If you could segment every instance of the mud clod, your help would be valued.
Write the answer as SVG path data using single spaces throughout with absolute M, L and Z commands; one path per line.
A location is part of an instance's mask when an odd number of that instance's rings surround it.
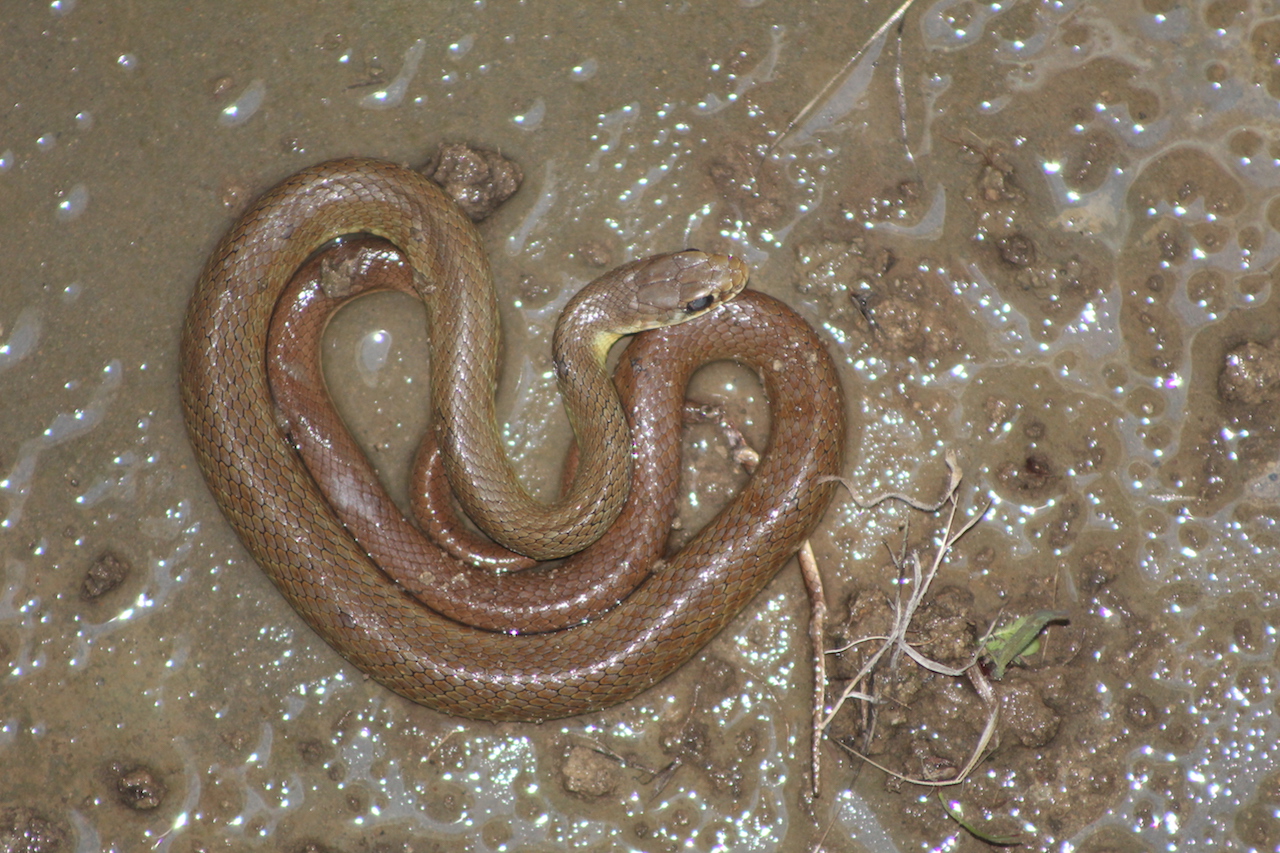
M 1231 349 L 1225 354 L 1219 376 L 1218 389 L 1220 398 L 1227 402 L 1238 402 L 1247 405 L 1256 405 L 1272 397 L 1280 381 L 1280 354 L 1275 347 L 1251 341 Z
M 602 241 L 593 240 L 582 243 L 571 255 L 591 267 L 598 269 L 606 269 L 615 265 L 614 259 L 615 255 L 609 245 Z
M 1106 587 L 1116 577 L 1117 569 L 1113 555 L 1107 549 L 1096 549 L 1085 555 L 1081 562 L 1079 580 L 1081 588 L 1087 592 L 1096 592 Z
M 167 789 L 157 774 L 148 767 L 140 766 L 128 768 L 116 763 L 111 769 L 117 775 L 116 790 L 121 803 L 136 811 L 149 811 L 158 808 L 163 802 Z
M 1035 245 L 1031 238 L 1019 233 L 999 239 L 997 243 L 999 254 L 1002 261 L 1015 268 L 1022 269 L 1034 265 L 1037 255 Z
M 95 601 L 120 586 L 127 578 L 131 572 L 131 567 L 125 560 L 112 552 L 108 551 L 102 554 L 92 563 L 87 571 L 81 587 L 81 598 L 86 601 Z
M 564 789 L 570 793 L 586 799 L 594 799 L 612 795 L 618 787 L 620 770 L 618 762 L 592 749 L 582 746 L 572 746 L 561 767 L 560 773 Z
M 1001 691 L 1002 721 L 1023 746 L 1030 748 L 1039 748 L 1049 743 L 1057 733 L 1061 724 L 1061 718 L 1043 702 L 1036 689 L 1028 682 L 1014 682 Z
M 472 220 L 478 222 L 486 218 L 518 190 L 523 180 L 523 172 L 516 163 L 493 151 L 457 143 L 443 144 L 422 172 L 440 185 Z
M 1053 489 L 1059 479 L 1049 458 L 1039 453 L 1030 453 L 1020 463 L 1008 462 L 1001 466 L 997 475 L 999 482 L 1012 493 L 1030 498 L 1044 495 Z

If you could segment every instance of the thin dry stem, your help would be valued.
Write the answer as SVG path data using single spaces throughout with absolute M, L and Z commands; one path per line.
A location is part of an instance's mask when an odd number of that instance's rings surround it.
M 826 657 L 823 650 L 827 616 L 827 607 L 821 574 L 810 543 L 806 539 L 798 553 L 798 559 L 810 601 L 809 635 L 813 668 L 813 683 L 810 750 L 811 756 L 811 794 L 816 799 L 821 795 L 821 739 L 824 726 L 822 710 L 825 698 L 826 676 Z
M 984 756 L 995 734 L 999 718 L 999 703 L 981 668 L 977 666 L 979 651 L 961 668 L 951 667 L 926 657 L 907 641 L 908 631 L 946 557 L 957 542 L 983 518 L 990 507 L 990 503 L 956 529 L 958 509 L 957 489 L 964 475 L 954 454 L 948 451 L 945 458 L 951 473 L 945 496 L 935 504 L 928 504 L 900 494 L 885 495 L 866 501 L 853 497 L 860 506 L 873 506 L 891 499 L 900 500 L 921 511 L 936 511 L 950 503 L 942 539 L 926 570 L 917 554 L 901 557 L 895 554 L 892 559 L 901 573 L 910 572 L 911 592 L 903 601 L 901 583 L 894 609 L 894 623 L 888 636 L 879 638 L 861 637 L 846 645 L 846 649 L 869 641 L 878 641 L 880 645 L 846 686 L 832 708 L 823 718 L 822 728 L 826 728 L 849 699 L 857 699 L 873 706 L 883 700 L 858 689 L 888 654 L 890 672 L 904 654 L 919 665 L 933 672 L 952 677 L 968 677 L 987 710 L 986 725 L 968 761 L 955 777 L 947 780 L 927 780 L 907 776 L 880 764 L 861 752 L 841 743 L 845 749 L 865 762 L 905 782 L 928 787 L 945 787 L 959 784 L 967 778 Z
M 862 44 L 849 58 L 841 68 L 797 114 L 787 125 L 783 132 L 767 149 L 765 156 L 771 154 L 827 97 L 849 74 L 868 47 L 884 34 L 903 17 L 915 0 L 905 0 Z

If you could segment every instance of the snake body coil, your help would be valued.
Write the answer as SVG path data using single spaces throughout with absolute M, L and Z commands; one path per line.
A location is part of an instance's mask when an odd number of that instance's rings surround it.
M 333 512 L 276 422 L 265 366 L 267 331 L 275 301 L 303 260 L 335 235 L 360 232 L 382 236 L 402 248 L 423 281 L 429 316 L 439 316 L 441 303 L 464 299 L 494 302 L 478 238 L 447 197 L 418 174 L 379 161 L 349 160 L 321 164 L 284 181 L 243 216 L 214 252 L 191 300 L 181 348 L 181 400 L 193 447 L 214 497 L 258 563 L 308 624 L 359 669 L 410 700 L 456 715 L 492 720 L 540 720 L 594 711 L 631 698 L 687 661 L 752 599 L 815 527 L 833 496 L 834 485 L 822 478 L 840 473 L 844 435 L 843 404 L 834 367 L 811 328 L 781 303 L 750 291 L 689 323 L 644 333 L 623 353 L 623 368 L 637 384 L 682 385 L 700 361 L 738 357 L 760 370 L 773 410 L 770 440 L 756 474 L 722 512 L 619 605 L 588 624 L 557 632 L 508 636 L 459 624 L 422 606 L 375 565 Z M 478 380 L 466 368 L 441 362 L 433 341 L 433 417 L 450 419 Z M 495 359 L 496 334 L 466 316 L 454 330 L 458 352 L 489 346 L 482 358 Z M 675 380 L 655 366 L 664 361 L 678 362 Z M 628 504 L 623 513 L 646 514 L 646 507 Z M 479 393 L 492 401 L 492 390 L 481 382 Z M 662 437 L 678 446 L 679 434 Z

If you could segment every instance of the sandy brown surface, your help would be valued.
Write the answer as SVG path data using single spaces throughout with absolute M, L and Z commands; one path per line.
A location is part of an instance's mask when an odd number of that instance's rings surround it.
M 870 741 L 854 706 L 832 725 L 822 798 L 807 798 L 809 671 L 804 588 L 790 568 L 694 662 L 629 705 L 543 726 L 470 723 L 416 708 L 365 679 L 307 630 L 239 546 L 195 469 L 178 411 L 175 356 L 185 304 L 206 256 L 237 213 L 280 178 L 323 158 L 359 154 L 421 165 L 443 141 L 483 144 L 519 162 L 525 186 L 483 226 L 501 290 L 508 351 L 503 404 L 531 481 L 550 484 L 566 427 L 550 379 L 549 333 L 560 304 L 605 265 L 689 245 L 744 255 L 755 286 L 789 301 L 820 329 L 841 367 L 858 449 L 848 473 L 857 491 L 936 495 L 945 481 L 944 451 L 959 453 L 965 512 L 994 505 L 944 563 L 910 639 L 940 661 L 962 664 L 987 626 L 1046 608 L 1070 613 L 995 687 L 1003 710 L 994 750 L 966 785 L 943 795 L 1031 850 L 1275 850 L 1280 843 L 1274 713 L 1280 449 L 1280 303 L 1272 278 L 1280 245 L 1279 22 L 1245 1 L 986 4 L 921 0 L 858 56 L 894 2 L 544 4 L 159 3 L 64 1 L 9 10 L 0 44 L 0 508 L 0 850 L 652 851 L 975 850 L 986 847 L 946 815 L 934 791 L 902 784 L 847 757 L 837 738 L 907 775 L 945 778 L 964 762 L 986 718 L 971 682 L 907 667 L 880 678 L 886 699 Z M 408 303 L 377 297 L 347 311 L 330 329 L 330 378 L 380 465 L 398 472 L 425 420 L 420 319 Z M 816 541 L 833 613 L 830 643 L 884 631 L 899 584 L 890 551 L 930 552 L 941 521 L 896 504 L 866 511 L 841 498 Z M 690 526 L 737 480 L 712 429 L 698 428 L 689 447 Z M 762 408 L 748 377 L 722 369 L 701 382 L 700 396 L 723 399 L 758 441 Z M 852 653 L 832 663 L 836 679 L 857 663 Z

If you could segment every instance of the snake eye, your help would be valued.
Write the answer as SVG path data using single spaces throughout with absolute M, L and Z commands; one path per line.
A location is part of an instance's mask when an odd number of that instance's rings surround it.
M 713 295 L 705 295 L 691 301 L 684 306 L 685 313 L 693 314 L 703 311 L 710 307 L 714 301 Z

